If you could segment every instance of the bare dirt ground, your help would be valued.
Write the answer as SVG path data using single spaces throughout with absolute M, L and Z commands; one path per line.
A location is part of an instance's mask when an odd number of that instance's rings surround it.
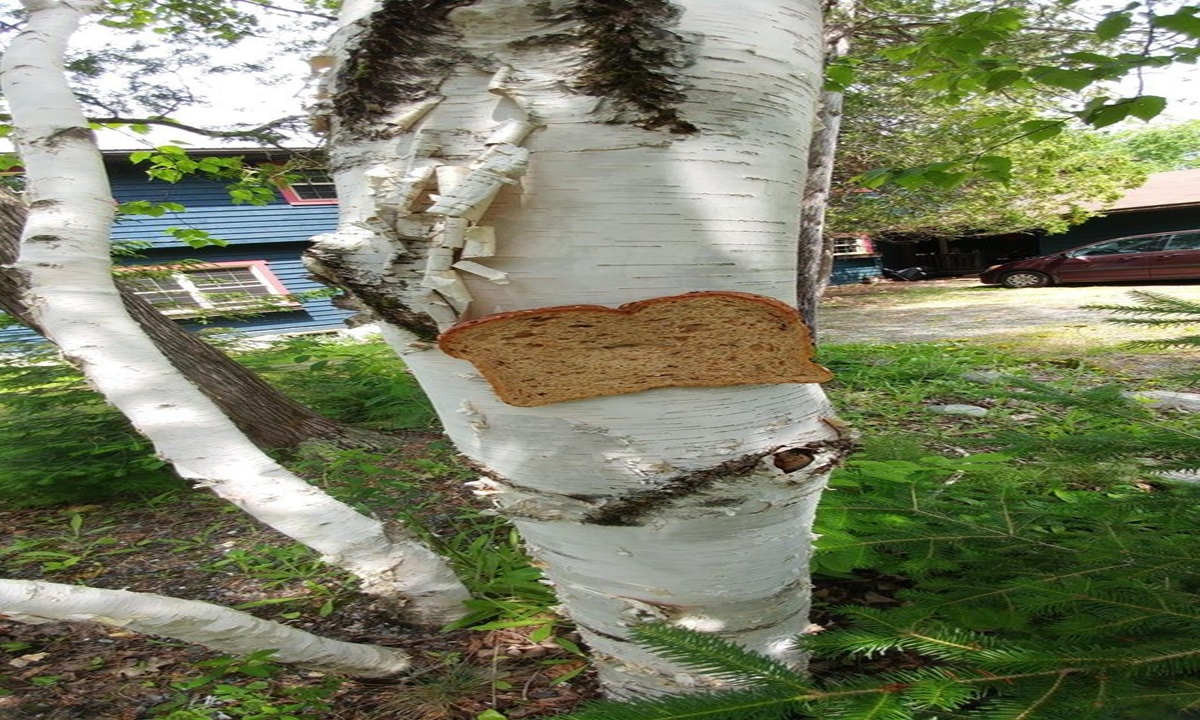
M 1131 291 L 1145 291 L 1200 302 L 1200 282 L 1063 286 L 1014 290 L 982 285 L 974 278 L 830 287 L 821 307 L 819 336 L 822 343 L 899 343 L 937 341 L 985 342 L 999 348 L 1032 355 L 1081 359 L 1126 377 L 1143 379 L 1195 375 L 1200 369 L 1200 348 L 1128 348 L 1125 343 L 1200 334 L 1200 324 L 1158 328 L 1110 322 L 1115 313 L 1083 307 L 1090 304 L 1131 305 Z
M 1200 302 L 1200 283 L 1123 284 L 1064 286 L 1013 290 L 980 284 L 976 278 L 956 279 L 831 287 L 821 307 L 821 341 L 833 343 L 880 343 L 967 339 L 986 339 L 990 341 L 1034 341 L 1049 345 L 1114 345 L 1133 340 L 1172 337 L 1194 331 L 1200 326 L 1159 329 L 1108 322 L 1113 313 L 1083 308 L 1090 304 L 1131 304 L 1130 291 L 1147 291 Z

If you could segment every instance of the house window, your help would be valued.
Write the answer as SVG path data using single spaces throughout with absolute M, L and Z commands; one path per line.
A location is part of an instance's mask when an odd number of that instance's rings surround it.
M 320 170 L 291 170 L 286 173 L 289 179 L 285 181 L 280 181 L 280 190 L 285 201 L 292 205 L 337 204 L 336 186 L 327 172 Z
M 862 234 L 847 234 L 833 236 L 833 255 L 869 255 L 874 254 L 874 248 L 869 236 Z
M 164 314 L 171 317 L 195 317 L 199 316 L 288 311 L 301 306 L 270 271 L 265 261 L 210 263 L 181 266 L 128 268 L 122 270 L 123 282 Z

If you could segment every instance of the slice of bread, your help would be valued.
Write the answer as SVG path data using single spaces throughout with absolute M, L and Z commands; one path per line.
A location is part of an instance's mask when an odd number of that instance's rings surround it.
M 779 301 L 747 293 L 709 291 L 637 301 L 615 309 L 596 305 L 561 306 L 496 314 L 458 324 L 439 336 L 438 346 L 449 355 L 470 361 L 491 385 L 500 399 L 511 405 L 528 407 L 599 396 L 622 394 L 669 386 L 685 387 L 824 382 L 833 376 L 828 370 L 812 362 L 809 332 L 795 309 Z

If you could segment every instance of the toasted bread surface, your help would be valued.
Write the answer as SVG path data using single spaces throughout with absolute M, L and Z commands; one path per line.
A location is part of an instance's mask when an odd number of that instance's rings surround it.
M 441 334 L 438 346 L 447 354 L 470 361 L 504 402 L 518 406 L 531 406 L 673 386 L 685 387 L 824 382 L 833 376 L 828 370 L 812 362 L 809 332 L 794 308 L 771 298 L 738 292 L 708 291 L 643 300 L 614 308 L 595 305 L 562 306 L 502 313 L 462 323 Z

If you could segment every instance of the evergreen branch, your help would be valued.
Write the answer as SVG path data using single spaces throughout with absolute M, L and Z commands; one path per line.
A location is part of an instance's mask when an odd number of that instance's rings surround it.
M 1160 324 L 1167 324 L 1200 321 L 1200 302 L 1193 301 L 1161 293 L 1136 290 L 1129 293 L 1137 305 L 1103 304 L 1083 305 L 1085 309 L 1105 310 L 1121 314 L 1153 316 L 1176 315 L 1192 315 L 1192 319 L 1164 319 Z M 1122 320 L 1113 318 L 1114 323 Z
M 1022 400 L 1045 400 L 1056 404 L 1086 409 L 1110 417 L 1119 418 L 1164 431 L 1173 435 L 1184 437 L 1194 440 L 1200 440 L 1200 434 L 1191 433 L 1149 417 L 1144 413 L 1130 412 L 1120 407 L 1142 409 L 1135 401 L 1129 400 L 1120 394 L 1120 389 L 1113 386 L 1104 386 L 1080 393 L 1063 392 L 1043 383 L 1022 380 L 1018 378 L 1009 378 L 1010 382 L 1021 389 L 1022 393 L 1010 394 L 1009 397 Z
M 1071 590 L 1056 590 L 1052 588 L 1042 588 L 1045 592 L 1057 593 L 1072 600 L 1081 602 L 1085 601 L 1100 604 L 1133 609 L 1156 615 L 1164 615 L 1176 617 L 1200 623 L 1200 614 L 1192 614 L 1172 610 L 1164 606 L 1156 608 L 1133 603 L 1123 602 L 1108 597 L 1086 594 Z
M 687 720 L 784 720 L 795 710 L 800 699 L 788 693 L 781 693 L 778 688 L 768 690 L 751 690 L 706 694 L 682 695 L 627 702 L 603 701 L 589 704 L 574 712 L 561 716 L 560 720 Z
M 1163 663 L 1183 658 L 1196 657 L 1200 657 L 1200 649 L 1190 649 L 1186 650 L 1147 657 L 1136 660 L 1125 661 L 1127 665 L 1136 666 L 1140 666 L 1152 663 Z
M 796 672 L 784 664 L 748 650 L 741 646 L 714 635 L 658 623 L 635 626 L 631 632 L 632 638 L 644 647 L 666 659 L 702 673 L 731 683 L 782 687 L 793 691 L 804 692 L 811 690 L 811 685 L 803 680 Z
M 1194 347 L 1200 344 L 1200 335 L 1187 335 L 1174 338 L 1157 340 L 1142 340 L 1131 341 L 1125 344 L 1131 348 L 1155 348 Z
M 948 600 L 935 604 L 921 604 L 931 611 L 941 607 L 971 603 L 984 598 L 1010 594 L 1022 588 L 1011 586 L 999 589 L 987 591 L 973 595 Z M 1040 578 L 1038 582 L 1050 582 L 1103 572 L 1108 570 L 1119 569 L 1128 567 L 1128 563 L 1120 563 L 1112 565 L 1087 569 Z M 1169 566 L 1178 563 L 1171 563 Z
M 1017 716 L 1014 720 L 1026 720 L 1032 716 L 1038 709 L 1047 703 L 1060 688 L 1068 676 L 1075 671 L 1069 670 L 1063 670 L 1058 673 L 1058 677 L 1052 686 L 1035 702 L 1024 712 Z

